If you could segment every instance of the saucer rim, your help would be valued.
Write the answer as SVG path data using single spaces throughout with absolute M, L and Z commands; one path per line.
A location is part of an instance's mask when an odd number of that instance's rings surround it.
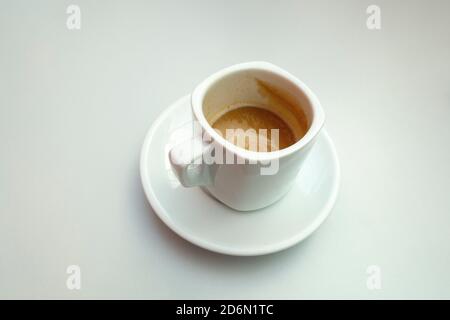
M 333 160 L 332 163 L 336 178 L 332 182 L 333 184 L 331 194 L 328 198 L 326 203 L 313 222 L 288 239 L 269 244 L 264 244 L 257 248 L 243 249 L 229 248 L 225 246 L 216 244 L 209 241 L 186 232 L 176 224 L 161 204 L 154 192 L 148 172 L 147 164 L 149 147 L 156 130 L 165 118 L 179 105 L 185 103 L 189 104 L 191 94 L 187 94 L 178 99 L 167 107 L 167 109 L 160 113 L 147 132 L 140 153 L 140 170 L 141 182 L 146 196 L 156 215 L 174 232 L 182 238 L 204 249 L 223 254 L 235 256 L 257 256 L 269 254 L 281 251 L 289 248 L 301 242 L 313 233 L 326 219 L 330 214 L 337 199 L 341 177 L 339 160 L 335 146 L 324 126 L 321 130 L 317 139 L 322 135 L 329 145 Z M 227 207 L 227 209 L 235 211 L 236 210 Z

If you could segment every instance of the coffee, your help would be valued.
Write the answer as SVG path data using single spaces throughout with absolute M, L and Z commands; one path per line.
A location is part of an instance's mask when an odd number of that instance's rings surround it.
M 274 151 L 286 148 L 293 144 L 298 140 L 291 129 L 286 122 L 273 112 L 263 108 L 252 106 L 241 106 L 227 112 L 219 117 L 212 125 L 215 130 L 230 142 L 242 148 L 253 151 Z

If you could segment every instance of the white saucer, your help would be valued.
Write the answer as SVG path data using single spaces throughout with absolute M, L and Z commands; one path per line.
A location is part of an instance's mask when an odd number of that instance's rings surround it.
M 183 238 L 203 248 L 224 254 L 246 256 L 267 254 L 285 249 L 303 240 L 319 227 L 329 214 L 335 202 L 338 192 L 340 176 L 338 158 L 332 141 L 325 130 L 321 132 L 294 185 L 288 194 L 275 204 L 257 211 L 245 212 L 236 211 L 224 205 L 207 194 L 201 188 L 185 188 L 181 186 L 171 169 L 168 159 L 168 151 L 175 142 L 190 132 L 192 117 L 189 94 L 176 102 L 163 112 L 154 123 L 148 132 L 142 148 L 140 166 L 142 183 L 148 199 L 155 212 L 166 225 Z

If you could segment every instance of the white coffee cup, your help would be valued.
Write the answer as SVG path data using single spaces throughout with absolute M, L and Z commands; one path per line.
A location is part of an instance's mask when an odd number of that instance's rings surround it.
M 317 98 L 306 85 L 289 73 L 274 65 L 266 62 L 248 62 L 228 67 L 210 76 L 197 86 L 191 96 L 191 105 L 195 123 L 203 134 L 194 135 L 191 141 L 181 143 L 170 150 L 169 159 L 173 169 L 182 185 L 186 187 L 201 187 L 211 195 L 223 203 L 236 210 L 245 211 L 260 209 L 274 203 L 287 193 L 295 180 L 300 169 L 324 124 L 324 113 Z M 260 82 L 273 89 L 291 106 L 302 109 L 306 117 L 308 128 L 306 133 L 300 140 L 286 148 L 277 151 L 265 152 L 248 151 L 229 142 L 213 129 L 210 123 L 212 115 L 219 114 L 228 107 L 241 104 L 264 106 L 270 109 L 273 104 L 269 97 L 261 91 Z M 234 159 L 234 161 L 215 161 L 211 163 L 213 149 L 213 158 Z M 277 108 L 277 112 L 285 120 L 283 106 Z M 218 157 L 218 150 L 223 150 L 223 156 Z M 201 161 L 206 158 L 210 161 Z

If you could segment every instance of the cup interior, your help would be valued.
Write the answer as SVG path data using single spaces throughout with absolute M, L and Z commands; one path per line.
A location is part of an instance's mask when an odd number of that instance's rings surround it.
M 269 70 L 254 68 L 250 68 L 235 71 L 227 74 L 213 82 L 205 92 L 202 107 L 202 113 L 211 127 L 217 119 L 227 112 L 243 106 L 252 106 L 262 108 L 272 112 L 283 120 L 290 128 L 294 136 L 296 141 L 299 141 L 309 129 L 313 121 L 314 114 L 312 105 L 308 97 L 300 87 L 285 77 L 282 76 Z

